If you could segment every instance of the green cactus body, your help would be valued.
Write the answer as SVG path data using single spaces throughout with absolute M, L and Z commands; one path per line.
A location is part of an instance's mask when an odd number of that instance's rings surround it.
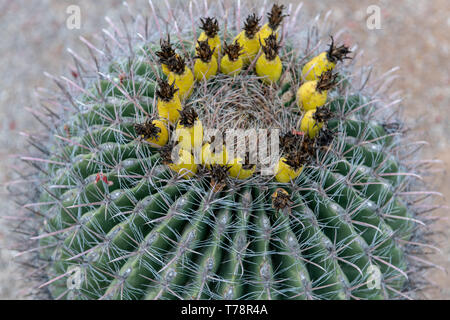
M 400 159 L 398 150 L 403 142 L 401 134 L 386 129 L 385 118 L 368 91 L 353 89 L 348 67 L 341 67 L 340 76 L 344 79 L 330 95 L 327 106 L 335 115 L 325 126 L 335 134 L 327 146 L 318 149 L 297 178 L 288 183 L 278 183 L 270 176 L 255 175 L 246 180 L 228 179 L 225 187 L 217 192 L 212 188 L 209 173 L 201 172 L 189 179 L 181 178 L 163 163 L 159 150 L 139 138 L 134 125 L 156 114 L 155 91 L 158 79 L 165 77 L 153 55 L 158 48 L 156 34 L 145 43 L 140 39 L 129 40 L 135 50 L 128 56 L 114 56 L 100 65 L 101 72 L 92 71 L 96 78 L 85 83 L 84 90 L 63 102 L 76 107 L 55 125 L 48 164 L 43 167 L 40 210 L 46 218 L 39 231 L 39 259 L 48 263 L 45 269 L 50 297 L 66 299 L 385 299 L 397 297 L 404 287 L 408 272 L 406 250 L 399 239 L 406 241 L 412 237 L 416 226 L 413 212 L 401 193 L 407 189 L 411 178 L 400 173 L 410 170 Z M 285 18 L 290 28 L 285 47 L 279 53 L 284 66 L 281 83 L 266 87 L 252 71 L 243 71 L 233 79 L 219 74 L 206 82 L 197 84 L 190 99 L 205 126 L 220 125 L 248 129 L 252 127 L 287 130 L 295 129 L 301 114 L 293 98 L 283 102 L 282 96 L 296 91 L 300 84 L 299 74 L 305 62 L 301 59 L 302 41 L 297 41 L 302 26 L 295 26 L 295 15 Z M 287 206 L 276 207 L 272 196 L 280 187 L 290 196 Z M 193 42 L 173 43 L 179 52 L 194 52 Z M 180 30 L 184 39 L 193 39 L 191 30 Z M 229 29 L 232 35 L 240 30 Z M 222 9 L 216 8 L 218 18 Z

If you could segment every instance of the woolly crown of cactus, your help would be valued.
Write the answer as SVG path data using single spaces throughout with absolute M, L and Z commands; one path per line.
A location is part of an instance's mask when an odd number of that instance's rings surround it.
M 411 247 L 421 237 L 420 226 L 425 223 L 417 207 L 425 195 L 418 174 L 420 162 L 414 160 L 415 144 L 407 137 L 398 110 L 398 98 L 382 91 L 390 79 L 388 74 L 376 80 L 369 79 L 372 67 L 355 68 L 359 53 L 343 44 L 327 20 L 299 20 L 300 6 L 285 6 L 278 16 L 283 17 L 277 37 L 280 48 L 276 50 L 282 62 L 282 75 L 275 83 L 265 84 L 253 68 L 262 51 L 234 77 L 218 72 L 209 79 L 193 83 L 192 94 L 181 101 L 183 119 L 192 110 L 197 116 L 190 125 L 200 121 L 204 131 L 203 143 L 213 141 L 206 133 L 207 127 L 216 130 L 215 139 L 227 134 L 227 130 L 255 130 L 280 143 L 279 155 L 264 157 L 251 148 L 244 158 L 242 170 L 251 171 L 245 179 L 231 176 L 236 163 L 182 166 L 177 162 L 164 162 L 160 153 L 177 145 L 169 140 L 166 148 L 150 143 L 147 138 L 159 139 L 167 128 L 169 139 L 173 138 L 178 124 L 159 119 L 157 92 L 170 91 L 169 100 L 178 95 L 179 80 L 187 68 L 193 70 L 196 44 L 203 25 L 212 23 L 222 42 L 232 43 L 242 29 L 257 36 L 259 17 L 266 17 L 271 7 L 251 8 L 229 1 L 200 5 L 197 1 L 166 8 L 155 6 L 150 0 L 149 17 L 135 16 L 125 25 L 118 24 L 105 32 L 105 42 L 101 44 L 86 43 L 89 54 L 84 58 L 74 52 L 72 77 L 52 77 L 60 91 L 49 91 L 36 115 L 47 130 L 40 136 L 28 135 L 29 142 L 36 148 L 30 156 L 21 158 L 35 170 L 21 173 L 29 182 L 14 193 L 21 204 L 23 219 L 17 229 L 26 231 L 18 261 L 35 269 L 32 291 L 35 296 L 57 299 L 385 299 L 410 297 L 421 279 L 419 261 L 411 259 Z M 297 106 L 296 91 L 306 82 L 302 75 L 304 65 L 323 51 L 331 55 L 352 57 L 343 61 L 331 60 L 337 64 L 330 76 L 335 85 L 322 88 L 328 95 L 326 102 L 313 118 L 320 127 L 316 137 L 310 137 L 298 128 L 306 112 Z M 180 62 L 186 62 L 165 89 L 161 63 Z M 298 172 L 286 182 L 275 179 L 276 169 L 284 166 Z M 248 163 L 257 153 L 261 162 Z M 329 34 L 334 34 L 333 45 L 329 45 Z M 185 159 L 187 153 L 179 153 L 179 159 Z

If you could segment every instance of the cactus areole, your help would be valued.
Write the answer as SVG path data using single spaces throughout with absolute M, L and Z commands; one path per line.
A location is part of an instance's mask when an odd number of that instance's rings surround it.
M 158 8 L 149 7 L 150 19 L 135 16 L 125 30 L 108 33 L 105 45 L 89 44 L 90 55 L 82 59 L 74 54 L 74 66 L 80 75 L 66 81 L 54 78 L 61 91 L 55 91 L 44 102 L 48 142 L 39 142 L 42 153 L 33 164 L 40 171 L 32 177 L 38 179 L 36 197 L 25 206 L 35 226 L 27 255 L 40 271 L 38 278 L 40 292 L 53 299 L 388 299 L 408 296 L 414 271 L 409 262 L 408 245 L 416 235 L 419 219 L 414 206 L 416 178 L 396 109 L 388 96 L 371 87 L 366 69 L 353 69 L 354 53 L 337 38 L 327 47 L 330 32 L 325 23 L 298 19 L 298 10 L 287 11 L 283 5 L 273 9 L 270 27 L 279 30 L 278 40 L 273 33 L 260 40 L 259 12 L 239 4 L 211 4 L 207 11 L 210 18 L 204 18 L 205 8 L 172 8 L 167 18 L 156 20 Z M 302 72 L 306 64 L 323 52 L 334 66 L 314 69 L 317 85 L 311 89 L 318 94 L 329 91 L 308 119 L 311 128 L 302 131 L 300 124 L 306 111 L 297 102 L 296 93 L 307 80 Z M 260 48 L 250 62 L 231 74 L 218 71 L 207 79 L 195 80 L 192 74 L 195 61 L 227 57 L 229 64 L 239 59 L 248 38 L 233 41 L 241 31 Z M 279 57 L 282 64 L 281 78 L 266 83 L 255 71 L 256 58 L 265 54 L 268 58 Z M 198 154 L 208 142 L 211 156 L 203 157 Z M 180 96 L 176 103 L 157 108 L 157 101 L 169 102 Z M 215 48 L 207 44 L 209 37 L 220 41 Z M 229 150 L 238 145 L 244 147 L 244 154 Z M 308 95 L 303 95 L 302 104 L 307 104 Z M 207 38 L 198 39 L 202 29 Z M 224 161 L 208 160 L 223 156 Z

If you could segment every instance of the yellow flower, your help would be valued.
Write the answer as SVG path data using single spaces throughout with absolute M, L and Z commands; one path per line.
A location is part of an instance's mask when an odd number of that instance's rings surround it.
M 314 118 L 315 110 L 309 110 L 304 114 L 302 119 L 301 122 L 301 126 L 300 130 L 308 134 L 310 138 L 312 138 L 316 137 L 319 131 L 323 126 L 323 122 L 317 122 Z
M 254 173 L 256 169 L 256 165 L 245 165 L 245 160 L 239 157 L 237 157 L 230 161 L 229 165 L 231 166 L 229 170 L 229 174 L 233 177 L 238 179 L 243 180 L 250 178 Z
M 332 118 L 333 114 L 327 107 L 323 106 L 318 108 L 314 110 L 310 110 L 305 113 L 301 121 L 301 126 L 300 130 L 303 132 L 308 134 L 311 139 L 315 138 L 326 122 L 331 118 Z
M 164 74 L 167 76 L 170 74 L 170 70 L 167 64 L 161 63 L 161 67 Z
M 211 76 L 216 75 L 218 70 L 218 66 L 216 58 L 213 55 L 210 62 L 205 62 L 201 60 L 196 60 L 194 67 L 194 75 L 196 80 L 199 81 L 204 80 L 202 79 L 208 80 Z
M 165 148 L 161 153 L 162 158 L 164 163 L 173 171 L 177 173 L 186 179 L 190 179 L 197 173 L 198 167 L 194 160 L 193 155 L 188 151 L 178 146 L 174 147 L 168 145 L 168 148 Z

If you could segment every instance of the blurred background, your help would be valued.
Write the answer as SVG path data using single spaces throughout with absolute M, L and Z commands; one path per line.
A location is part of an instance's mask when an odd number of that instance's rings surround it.
M 379 75 L 396 66 L 400 67 L 394 89 L 403 91 L 405 115 L 418 140 L 425 140 L 430 143 L 423 149 L 423 159 L 440 159 L 443 163 L 436 165 L 434 178 L 430 179 L 431 188 L 444 194 L 439 203 L 446 204 L 450 196 L 450 118 L 449 113 L 450 91 L 449 71 L 450 19 L 450 4 L 448 0 L 410 0 L 384 1 L 348 0 L 344 1 L 318 0 L 303 2 L 302 16 L 315 16 L 332 10 L 331 18 L 335 21 L 338 28 L 346 28 L 345 39 L 351 44 L 358 44 L 365 53 L 363 63 L 375 63 L 375 73 Z M 24 151 L 25 143 L 19 132 L 39 129 L 38 124 L 25 108 L 36 106 L 34 91 L 37 87 L 51 85 L 50 81 L 42 75 L 44 71 L 57 75 L 68 72 L 66 67 L 70 59 L 66 49 L 70 47 L 75 51 L 85 52 L 79 36 L 95 41 L 94 35 L 107 25 L 103 16 L 117 17 L 126 11 L 121 0 L 0 0 L 0 183 L 5 184 L 12 175 L 7 167 L 17 161 L 14 157 Z M 442 270 L 431 269 L 428 278 L 436 285 L 422 291 L 422 297 L 426 299 L 450 299 L 450 253 L 448 209 L 442 209 L 431 214 L 442 217 L 441 221 L 432 226 L 435 241 L 439 243 L 442 252 L 429 255 L 427 259 L 441 266 Z M 11 261 L 14 252 L 8 249 L 10 243 L 3 219 L 3 215 L 14 215 L 14 206 L 8 201 L 6 192 L 2 189 L 1 193 L 0 226 L 0 299 L 21 299 L 22 288 L 28 286 L 26 281 Z M 67 8 L 71 5 L 78 5 L 81 10 L 81 28 L 72 30 L 66 28 Z M 373 30 L 367 27 L 367 8 L 373 4 L 380 8 L 381 28 Z M 129 5 L 144 15 L 150 15 L 148 0 L 128 0 Z M 291 0 L 295 4 L 301 1 Z

